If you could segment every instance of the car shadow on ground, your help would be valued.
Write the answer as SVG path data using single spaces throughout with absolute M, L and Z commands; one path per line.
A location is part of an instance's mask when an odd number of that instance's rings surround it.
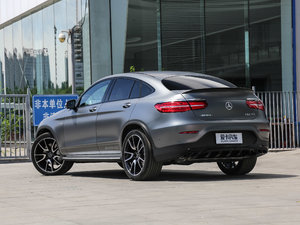
M 210 171 L 188 170 L 171 170 L 165 169 L 167 170 L 163 170 L 159 177 L 152 181 L 169 181 L 192 182 L 216 181 L 238 180 L 242 180 L 265 179 L 281 179 L 288 178 L 297 177 L 297 175 L 282 174 L 257 173 L 254 172 L 244 176 L 227 176 L 220 172 Z M 96 178 L 119 179 L 128 179 L 124 171 L 116 169 L 117 170 L 106 170 L 92 171 L 74 172 L 70 172 L 65 175 L 70 175 L 76 177 L 87 177 Z

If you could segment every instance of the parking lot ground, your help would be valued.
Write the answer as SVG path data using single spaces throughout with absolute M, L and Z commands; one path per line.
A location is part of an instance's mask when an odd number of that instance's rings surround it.
M 26 224 L 35 225 L 53 225 L 122 224 L 179 224 L 240 225 L 244 224 L 285 225 L 300 225 L 300 150 L 283 152 L 272 152 L 260 158 L 254 171 L 247 176 L 231 177 L 222 174 L 215 163 L 195 164 L 188 166 L 165 166 L 161 175 L 156 181 L 136 182 L 128 180 L 124 172 L 115 163 L 85 164 L 76 164 L 67 175 L 53 177 L 40 175 L 33 167 L 31 163 L 8 163 L 0 164 L 0 225 L 22 225 Z

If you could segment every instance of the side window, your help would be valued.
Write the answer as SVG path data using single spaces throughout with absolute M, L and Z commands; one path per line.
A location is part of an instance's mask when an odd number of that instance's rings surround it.
M 130 99 L 139 98 L 140 96 L 140 81 L 135 81 L 135 82 L 130 95 Z
M 132 88 L 134 84 L 134 80 L 130 79 L 120 78 L 118 78 L 115 83 L 110 95 L 109 100 L 109 101 L 113 101 L 120 100 L 128 99 Z
M 144 97 L 154 92 L 154 89 L 150 86 L 147 84 L 143 82 L 142 81 L 141 89 L 141 93 L 140 97 Z
M 103 99 L 105 93 L 111 81 L 112 80 L 105 80 L 96 84 L 85 93 L 84 94 L 81 99 L 80 102 L 80 107 L 83 106 L 91 105 L 101 103 Z

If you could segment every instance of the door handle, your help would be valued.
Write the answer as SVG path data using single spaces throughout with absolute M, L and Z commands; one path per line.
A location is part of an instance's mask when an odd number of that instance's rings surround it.
M 97 109 L 97 107 L 92 107 L 94 108 L 90 108 L 89 111 L 91 112 L 95 112 Z
M 124 108 L 128 108 L 132 105 L 130 104 L 132 103 L 128 102 L 124 104 L 123 107 Z

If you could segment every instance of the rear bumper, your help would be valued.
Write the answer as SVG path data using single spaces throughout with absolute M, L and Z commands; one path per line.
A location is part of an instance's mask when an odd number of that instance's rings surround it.
M 226 131 L 224 130 L 210 131 L 202 136 L 196 141 L 187 143 L 171 145 L 158 148 L 154 146 L 153 151 L 154 156 L 157 161 L 162 162 L 177 162 L 181 163 L 206 162 L 213 162 L 231 160 L 238 160 L 255 156 L 257 157 L 267 153 L 268 151 L 269 140 L 268 138 L 269 134 L 260 135 L 256 132 L 252 130 L 230 130 L 226 129 Z M 243 144 L 216 144 L 216 140 L 215 135 L 216 132 L 241 132 L 243 135 Z

